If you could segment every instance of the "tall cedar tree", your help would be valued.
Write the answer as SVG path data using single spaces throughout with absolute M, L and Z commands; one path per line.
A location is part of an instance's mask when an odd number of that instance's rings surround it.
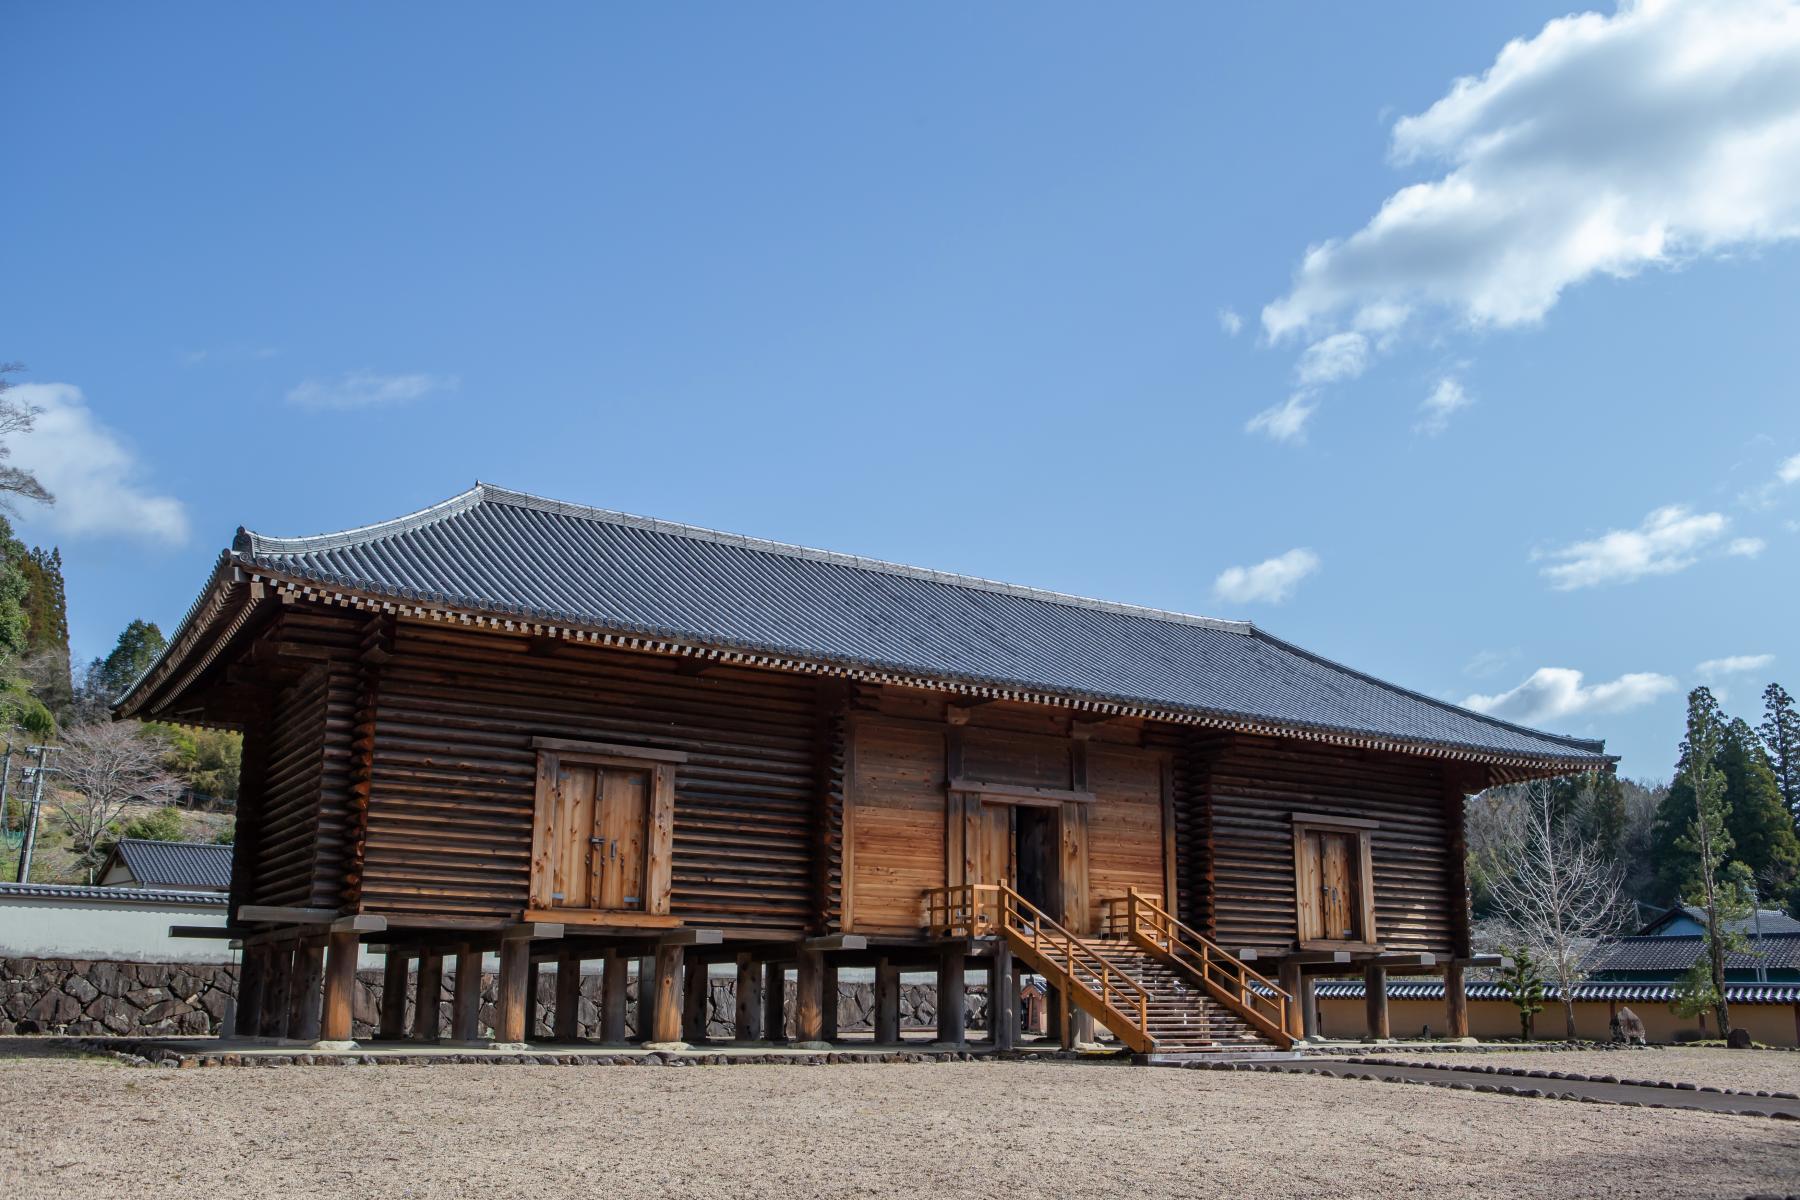
M 1730 1032 L 1729 1015 L 1725 992 L 1725 957 L 1729 946 L 1725 922 L 1730 900 L 1722 870 L 1733 845 L 1727 827 L 1726 779 L 1718 763 L 1725 739 L 1725 722 L 1710 689 L 1699 687 L 1689 694 L 1687 729 L 1677 770 L 1677 786 L 1670 795 L 1684 789 L 1693 806 L 1692 817 L 1675 846 L 1691 856 L 1699 879 L 1687 898 L 1704 910 L 1703 953 L 1707 965 L 1713 1005 L 1721 1035 Z
M 76 722 L 85 724 L 107 719 L 110 705 L 160 654 L 166 643 L 158 626 L 152 622 L 133 620 L 120 635 L 113 650 L 103 659 L 95 658 L 86 668 L 76 689 L 74 708 Z
M 1765 718 L 1758 730 L 1768 753 L 1776 783 L 1792 821 L 1800 827 L 1800 712 L 1796 711 L 1794 699 L 1778 684 L 1772 683 L 1764 690 Z
M 24 565 L 29 559 L 26 549 L 13 534 L 10 522 L 0 515 L 0 736 L 17 727 L 23 727 L 30 735 L 49 736 L 54 731 L 54 721 L 45 705 L 33 695 L 20 669 L 20 661 L 27 647 L 29 622 L 26 607 L 29 585 Z
M 1800 839 L 1796 834 L 1762 741 L 1746 721 L 1732 718 L 1724 726 L 1718 764 L 1725 778 L 1727 807 L 1726 826 L 1734 846 L 1731 856 L 1766 893 L 1784 898 L 1800 876 Z
M 51 711 L 61 717 L 67 715 L 73 697 L 65 588 L 59 547 L 47 551 L 35 546 L 20 564 L 28 584 L 25 605 L 27 622 L 25 655 L 35 663 L 33 673 L 38 681 L 37 694 Z

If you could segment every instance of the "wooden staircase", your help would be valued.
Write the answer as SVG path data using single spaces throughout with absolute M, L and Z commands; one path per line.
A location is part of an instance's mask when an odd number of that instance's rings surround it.
M 1080 936 L 1069 932 L 1007 885 L 959 885 L 926 893 L 926 929 L 935 936 L 1004 937 L 1015 957 L 1058 989 L 1134 1052 L 1154 1055 L 1240 1051 L 1286 1050 L 1294 1043 L 1287 1026 L 1291 997 L 1248 966 L 1164 912 L 1153 897 L 1134 892 L 1107 904 L 1107 931 L 1099 936 Z

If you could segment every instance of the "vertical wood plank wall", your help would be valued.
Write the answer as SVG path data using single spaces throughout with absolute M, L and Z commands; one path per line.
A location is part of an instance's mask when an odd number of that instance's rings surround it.
M 1233 738 L 1213 756 L 1209 793 L 1212 815 L 1214 936 L 1226 949 L 1290 947 L 1297 938 L 1291 813 L 1311 812 L 1379 821 L 1371 836 L 1377 940 L 1387 949 L 1448 954 L 1454 949 L 1454 907 L 1462 901 L 1451 894 L 1450 839 L 1445 820 L 1444 767 L 1432 761 L 1252 737 Z
M 946 884 L 946 853 L 945 728 L 919 723 L 897 723 L 858 719 L 853 726 L 854 780 L 850 791 L 853 877 L 851 883 L 852 928 L 859 933 L 917 934 L 919 928 L 922 891 Z
M 1089 930 L 1101 929 L 1100 899 L 1125 895 L 1132 888 L 1160 896 L 1165 893 L 1162 791 L 1162 758 L 1139 749 L 1091 743 L 1088 752 L 1088 787 L 1097 795 L 1089 811 L 1088 844 L 1089 880 Z

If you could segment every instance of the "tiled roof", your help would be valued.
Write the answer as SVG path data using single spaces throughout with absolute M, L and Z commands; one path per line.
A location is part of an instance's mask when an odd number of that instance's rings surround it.
M 1592 973 L 1632 972 L 1671 975 L 1687 971 L 1702 954 L 1704 940 L 1696 935 L 1653 935 L 1624 937 L 1597 946 L 1586 959 L 1585 968 Z M 1800 932 L 1769 934 L 1751 939 L 1751 951 L 1735 951 L 1726 955 L 1727 970 L 1782 969 L 1800 968 Z
M 73 885 L 0 883 L 0 901 L 9 898 L 87 900 L 126 904 L 132 903 L 197 905 L 225 907 L 229 899 L 225 892 L 187 890 Z
M 1124 706 L 1273 732 L 1314 731 L 1380 746 L 1392 742 L 1574 769 L 1605 764 L 1603 742 L 1542 733 L 1468 711 L 1338 665 L 1246 624 L 1110 603 L 744 537 L 543 499 L 482 484 L 448 501 L 393 521 L 318 537 L 276 538 L 239 530 L 232 561 L 287 578 L 355 593 L 575 628 L 595 628 L 707 648 L 781 656 L 915 678 Z
M 1761 909 L 1758 914 L 1727 920 L 1723 924 L 1730 931 L 1753 935 L 1759 932 L 1763 935 L 1800 933 L 1800 921 L 1778 909 Z M 1639 930 L 1640 936 L 1650 936 L 1684 916 L 1701 926 L 1706 922 L 1705 909 L 1692 905 L 1676 905 L 1662 913 Z
M 232 847 L 228 845 L 163 841 L 142 839 L 119 839 L 113 853 L 123 864 L 137 884 L 150 888 L 163 887 L 182 889 L 228 889 L 231 883 L 232 867 Z
M 1574 986 L 1574 999 L 1583 1001 L 1672 1002 L 1675 997 L 1675 985 L 1664 983 L 1586 982 Z M 1727 1002 L 1731 1004 L 1787 1004 L 1800 1002 L 1800 984 L 1728 984 L 1725 989 Z M 1395 1000 L 1443 1000 L 1445 987 L 1442 981 L 1390 981 L 1386 984 L 1388 997 Z M 1315 986 L 1317 995 L 1324 998 L 1361 999 L 1365 994 L 1362 980 L 1321 980 Z M 1510 994 L 1500 983 L 1482 981 L 1467 983 L 1466 990 L 1470 1000 L 1510 1000 Z M 1554 983 L 1545 987 L 1546 999 L 1560 1000 L 1560 990 Z

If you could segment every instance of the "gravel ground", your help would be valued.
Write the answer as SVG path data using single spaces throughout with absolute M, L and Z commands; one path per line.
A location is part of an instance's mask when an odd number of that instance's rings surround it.
M 0 1194 L 33 1197 L 256 1196 L 563 1197 L 602 1191 L 636 1196 L 843 1195 L 1241 1197 L 1246 1194 L 1410 1197 L 1731 1196 L 1800 1189 L 1800 1128 L 1774 1120 L 1540 1101 L 1311 1077 L 1038 1063 L 698 1068 L 463 1066 L 172 1070 L 129 1068 L 110 1061 L 18 1056 L 0 1061 Z
M 1381 1046 L 1361 1052 L 1378 1058 L 1452 1066 L 1482 1064 L 1529 1070 L 1558 1070 L 1589 1074 L 1611 1074 L 1623 1079 L 1658 1080 L 1751 1091 L 1762 1090 L 1800 1094 L 1800 1052 L 1769 1050 L 1733 1050 L 1722 1048 L 1678 1047 L 1607 1051 L 1505 1051 L 1482 1053 L 1389 1052 Z

